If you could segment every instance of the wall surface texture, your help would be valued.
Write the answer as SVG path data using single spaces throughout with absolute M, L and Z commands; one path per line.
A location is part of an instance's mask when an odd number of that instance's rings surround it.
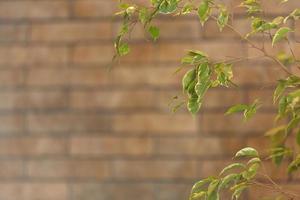
M 210 20 L 203 29 L 196 17 L 163 17 L 153 22 L 161 27 L 161 39 L 154 44 L 144 39 L 144 34 L 140 26 L 132 35 L 131 54 L 121 60 L 119 64 L 108 74 L 107 67 L 113 55 L 113 41 L 121 20 L 112 16 L 116 9 L 117 0 L 0 0 L 0 200 L 186 200 L 191 187 L 196 180 L 218 172 L 226 163 L 230 162 L 234 152 L 247 145 L 262 149 L 268 145 L 263 136 L 264 131 L 273 125 L 272 117 L 276 111 L 272 105 L 271 98 L 274 80 L 278 79 L 282 74 L 279 68 L 269 60 L 260 60 L 237 63 L 234 68 L 236 76 L 235 81 L 240 87 L 224 89 L 214 89 L 208 93 L 201 113 L 194 118 L 183 109 L 172 115 L 169 105 L 175 95 L 181 95 L 180 81 L 183 74 L 173 75 L 186 49 L 201 49 L 217 60 L 228 56 L 243 57 L 260 55 L 228 29 L 220 34 L 215 24 Z M 249 103 L 259 96 L 264 104 L 258 115 L 247 123 L 242 123 L 240 114 L 224 118 L 223 114 L 227 107 L 236 103 Z M 276 180 L 280 180 L 284 184 L 299 191 L 300 176 L 286 178 L 284 168 L 275 173 L 274 168 L 271 164 L 267 169 Z M 299 0 L 291 0 L 290 6 L 277 7 L 271 0 L 264 4 L 269 17 L 279 14 L 284 14 L 300 5 Z M 250 30 L 248 21 L 237 8 L 233 26 L 243 33 Z M 292 35 L 292 39 L 300 39 L 300 24 L 291 24 L 297 29 Z M 259 199 L 260 192 L 247 192 L 245 199 Z M 300 55 L 300 43 L 294 46 L 296 54 Z M 256 37 L 254 41 L 260 45 L 262 38 Z M 279 49 L 287 49 L 285 45 L 279 45 Z

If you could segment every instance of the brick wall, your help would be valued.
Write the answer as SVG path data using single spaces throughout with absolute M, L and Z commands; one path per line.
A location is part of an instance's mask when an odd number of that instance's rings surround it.
M 201 28 L 196 17 L 172 18 L 162 18 L 156 23 L 161 25 L 161 40 L 154 45 L 143 39 L 143 33 L 138 26 L 136 31 L 132 36 L 132 53 L 121 62 L 111 73 L 107 73 L 107 66 L 113 54 L 112 42 L 120 22 L 112 16 L 117 1 L 107 0 L 0 0 L 0 200 L 179 200 L 186 199 L 194 181 L 214 173 L 231 160 L 233 152 L 246 145 L 250 145 L 261 149 L 268 146 L 261 133 L 272 126 L 272 117 L 275 111 L 271 104 L 272 83 L 280 76 L 278 68 L 267 60 L 252 61 L 247 63 L 239 63 L 234 69 L 237 76 L 235 81 L 241 87 L 229 89 L 215 89 L 208 93 L 203 110 L 197 117 L 193 118 L 184 109 L 175 114 L 171 113 L 168 105 L 174 95 L 180 94 L 180 80 L 182 74 L 172 75 L 179 63 L 179 59 L 185 50 L 194 48 L 201 49 L 216 58 L 224 58 L 224 54 L 236 56 L 256 56 L 256 52 L 238 39 L 228 29 L 220 35 L 213 22 L 208 22 L 205 30 Z M 247 124 L 240 123 L 241 116 L 224 117 L 223 113 L 229 105 L 242 102 L 248 103 L 258 96 L 263 96 L 262 101 L 266 103 L 256 117 Z M 269 0 L 266 6 L 271 15 L 282 13 L 300 5 L 296 3 L 288 8 L 277 8 Z M 244 33 L 247 29 L 247 19 L 237 12 L 235 27 Z M 275 178 L 283 182 L 287 180 L 283 170 L 278 173 L 270 166 L 270 170 Z M 297 177 L 287 185 L 296 188 Z M 255 192 L 245 195 L 255 200 Z M 299 45 L 295 49 L 298 55 L 300 51 Z M 255 38 L 258 44 L 262 38 Z M 294 37 L 299 37 L 296 31 Z

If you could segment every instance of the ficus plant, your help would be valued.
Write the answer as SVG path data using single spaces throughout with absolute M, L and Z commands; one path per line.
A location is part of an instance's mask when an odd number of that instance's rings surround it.
M 300 153 L 292 147 L 290 141 L 300 146 L 300 77 L 291 70 L 292 67 L 300 69 L 300 61 L 295 54 L 292 43 L 298 42 L 290 39 L 289 34 L 294 31 L 289 25 L 291 21 L 300 20 L 300 8 L 295 8 L 287 16 L 277 16 L 272 19 L 266 18 L 260 0 L 240 0 L 238 8 L 243 9 L 249 21 L 250 32 L 244 35 L 234 28 L 233 21 L 232 8 L 228 8 L 221 0 L 149 0 L 149 5 L 140 5 L 119 0 L 120 11 L 115 14 L 122 17 L 122 22 L 120 30 L 115 41 L 115 55 L 113 61 L 130 53 L 129 39 L 128 35 L 133 31 L 136 24 L 140 23 L 145 31 L 145 35 L 155 41 L 159 39 L 160 29 L 153 23 L 153 19 L 162 15 L 180 16 L 187 15 L 198 15 L 199 23 L 203 25 L 209 20 L 214 20 L 221 33 L 225 27 L 230 30 L 242 40 L 259 52 L 265 57 L 273 61 L 285 74 L 285 78 L 278 80 L 274 89 L 273 102 L 279 108 L 275 120 L 275 127 L 265 133 L 270 140 L 271 148 L 267 150 L 269 155 L 262 157 L 258 151 L 251 147 L 246 147 L 237 152 L 234 157 L 236 161 L 226 167 L 216 176 L 211 176 L 196 183 L 191 190 L 189 200 L 217 200 L 222 199 L 222 191 L 226 190 L 230 192 L 233 200 L 239 199 L 245 190 L 255 185 L 278 193 L 277 200 L 284 199 L 300 199 L 299 195 L 285 190 L 271 179 L 265 171 L 264 162 L 272 160 L 275 165 L 280 165 L 284 160 L 289 163 L 287 173 L 295 173 L 300 167 Z M 240 62 L 256 58 L 239 58 L 220 60 L 211 57 L 200 49 L 194 49 L 188 51 L 181 61 L 182 67 L 178 70 L 186 70 L 185 74 L 182 79 L 182 89 L 185 96 L 185 104 L 188 110 L 192 115 L 196 115 L 200 110 L 207 91 L 216 87 L 237 87 L 233 80 L 233 72 L 232 67 Z M 225 114 L 243 113 L 244 122 L 253 117 L 261 105 L 260 100 L 255 100 L 251 105 L 241 104 L 231 106 Z M 265 45 L 268 41 L 274 48 L 279 42 L 287 44 L 288 50 L 273 55 L 266 50 Z M 261 36 L 265 42 L 258 46 L 252 39 L 256 36 Z M 297 0 L 268 0 L 278 2 L 278 6 Z M 183 104 L 174 107 L 174 111 Z

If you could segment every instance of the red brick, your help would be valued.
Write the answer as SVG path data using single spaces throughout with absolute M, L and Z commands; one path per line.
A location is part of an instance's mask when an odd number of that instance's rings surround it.
M 109 178 L 111 175 L 111 170 L 109 162 L 99 161 L 91 161 L 87 160 L 83 161 L 78 160 L 40 160 L 38 161 L 29 161 L 27 165 L 28 171 L 28 176 L 32 178 L 89 178 L 94 180 L 97 179 L 99 180 Z
M 147 132 L 152 134 L 167 133 L 180 133 L 185 134 L 197 131 L 197 124 L 195 119 L 190 115 L 174 115 L 144 114 L 134 114 L 132 115 L 120 115 L 115 117 L 114 125 L 113 127 L 115 131 L 124 132 Z
M 102 40 L 107 39 L 111 39 L 112 34 L 111 31 L 111 24 L 107 22 L 68 22 L 64 23 L 59 23 L 39 24 L 32 26 L 31 38 L 33 41 L 52 42 L 73 42 L 93 40 L 102 39 Z
M 67 200 L 68 198 L 68 188 L 67 184 L 59 183 L 18 183 L 15 182 L 11 183 L 1 183 L 0 186 L 2 188 L 0 194 L 0 199 L 18 200 L 22 199 L 23 200 Z
M 32 156 L 53 155 L 58 155 L 65 154 L 66 152 L 66 140 L 61 138 L 39 138 L 21 137 L 19 138 L 2 138 L 0 141 L 0 155 L 5 156 Z
M 160 160 L 142 161 L 122 161 L 114 161 L 114 172 L 115 178 L 120 179 L 153 179 L 157 180 L 162 179 L 190 178 L 195 177 L 197 172 L 196 163 L 193 161 L 169 161 L 165 160 L 159 161 Z
M 149 155 L 153 153 L 154 149 L 154 141 L 149 138 L 130 138 L 108 137 L 76 137 L 71 139 L 71 151 L 70 149 L 72 155 Z
M 63 0 L 61 1 L 37 1 L 39 2 L 31 1 L 4 1 L 0 2 L 0 18 L 9 19 L 22 19 L 26 18 L 26 19 L 30 18 L 31 19 L 35 18 L 39 19 L 60 18 L 67 17 L 69 14 L 68 6 L 68 2 Z

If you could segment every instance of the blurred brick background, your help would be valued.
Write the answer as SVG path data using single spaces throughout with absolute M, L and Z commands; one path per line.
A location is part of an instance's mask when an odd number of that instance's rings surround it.
M 229 89 L 215 89 L 208 93 L 202 113 L 194 118 L 183 109 L 173 115 L 168 105 L 171 101 L 172 97 L 181 93 L 180 84 L 181 74 L 173 75 L 185 50 L 197 48 L 207 52 L 210 56 L 220 59 L 224 58 L 224 53 L 228 56 L 257 56 L 256 52 L 227 30 L 220 34 L 214 23 L 209 21 L 204 30 L 199 23 L 197 17 L 184 17 L 180 18 L 162 17 L 155 23 L 161 26 L 161 39 L 155 45 L 144 39 L 144 35 L 140 28 L 132 35 L 132 53 L 126 57 L 109 74 L 106 67 L 110 62 L 113 55 L 113 40 L 121 20 L 112 16 L 116 9 L 117 0 L 0 0 L 0 200 L 180 200 L 187 199 L 190 188 L 196 180 L 215 173 L 230 160 L 234 152 L 245 145 L 250 145 L 260 149 L 267 146 L 266 140 L 262 137 L 264 131 L 272 126 L 272 118 L 275 112 L 271 102 L 272 84 L 280 75 L 278 68 L 268 60 L 251 61 L 247 63 L 238 63 L 234 69 L 237 76 L 235 81 L 241 87 Z M 249 103 L 260 96 L 265 104 L 256 117 L 248 123 L 241 123 L 241 116 L 224 117 L 223 112 L 229 106 L 239 102 Z M 268 12 L 268 16 L 286 13 L 300 4 L 295 0 L 287 7 L 278 7 L 269 1 L 264 5 Z M 237 10 L 234 26 L 243 33 L 249 30 L 246 18 Z M 284 170 L 273 174 L 274 178 L 297 189 L 297 177 L 287 179 Z M 257 199 L 256 192 L 246 194 L 245 199 Z M 300 40 L 300 33 L 296 31 L 292 38 Z M 295 45 L 295 53 L 300 54 L 300 47 Z M 254 38 L 260 45 L 262 38 Z M 292 23 L 299 30 L 300 26 Z M 275 170 L 269 167 L 270 173 Z

